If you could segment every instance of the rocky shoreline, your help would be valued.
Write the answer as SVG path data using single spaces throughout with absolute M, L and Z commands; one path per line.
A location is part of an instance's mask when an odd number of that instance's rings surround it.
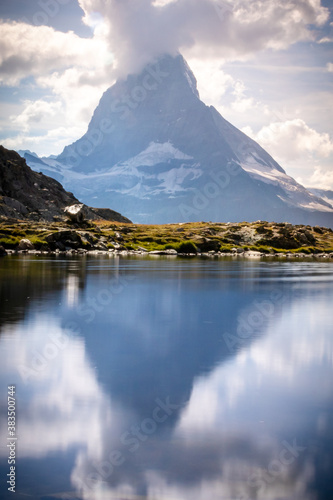
M 157 251 L 123 250 L 99 250 L 71 249 L 66 251 L 56 250 L 52 251 L 32 250 L 7 250 L 5 255 L 11 256 L 16 255 L 47 256 L 94 256 L 125 257 L 130 256 L 153 257 L 180 257 L 219 258 L 255 259 L 262 258 L 269 260 L 274 259 L 280 260 L 283 259 L 301 259 L 314 260 L 321 259 L 328 260 L 333 262 L 333 253 L 318 253 L 314 254 L 298 253 L 265 253 L 257 251 L 245 251 L 241 252 L 236 250 L 231 252 L 212 251 L 200 253 L 180 253 L 174 250 Z
M 232 258 L 297 259 L 315 259 L 333 261 L 333 232 L 330 228 L 299 225 L 294 226 L 288 223 L 271 223 L 264 221 L 233 223 L 221 223 L 205 222 L 158 225 L 144 225 L 129 223 L 98 221 L 85 221 L 79 222 L 64 220 L 60 223 L 21 221 L 8 219 L 0 221 L 0 256 L 12 255 L 67 256 L 105 255 L 112 256 L 181 257 Z

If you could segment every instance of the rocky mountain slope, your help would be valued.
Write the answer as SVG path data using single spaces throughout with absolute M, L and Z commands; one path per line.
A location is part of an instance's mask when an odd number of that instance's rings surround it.
M 72 193 L 65 191 L 61 184 L 57 181 L 41 173 L 34 172 L 27 165 L 25 159 L 21 158 L 19 154 L 14 151 L 9 151 L 0 145 L 0 216 L 21 219 L 53 221 L 53 220 L 65 218 L 64 208 L 74 205 L 81 205 Z M 84 218 L 88 219 L 102 219 L 111 221 L 130 222 L 129 220 L 118 213 L 108 209 L 97 209 L 87 206 L 78 208 L 84 213 Z
M 105 92 L 93 115 L 86 134 L 80 139 L 64 149 L 63 153 L 56 158 L 37 159 L 30 155 L 29 164 L 34 168 L 56 177 L 85 202 L 113 207 L 132 218 L 135 222 L 148 223 L 163 223 L 204 220 L 219 221 L 252 221 L 260 219 L 327 226 L 333 227 L 333 206 L 329 203 L 311 193 L 289 176 L 273 158 L 256 143 L 224 119 L 214 107 L 205 105 L 199 98 L 195 77 L 182 56 L 165 56 L 156 63 L 146 66 L 141 74 L 128 76 L 126 80 L 120 80 Z

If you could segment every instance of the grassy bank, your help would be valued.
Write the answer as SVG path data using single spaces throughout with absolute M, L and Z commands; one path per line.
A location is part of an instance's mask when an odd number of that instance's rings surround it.
M 144 252 L 173 250 L 179 253 L 223 253 L 249 251 L 255 251 L 266 254 L 293 253 L 313 254 L 322 253 L 333 253 L 333 231 L 327 228 L 259 221 L 252 223 L 210 223 L 201 222 L 193 223 L 158 225 L 150 225 L 115 223 L 96 221 L 92 223 L 87 222 L 79 226 L 70 222 L 52 223 L 3 220 L 0 224 L 0 244 L 7 250 L 20 250 L 33 249 L 41 251 L 92 250 L 139 251 Z

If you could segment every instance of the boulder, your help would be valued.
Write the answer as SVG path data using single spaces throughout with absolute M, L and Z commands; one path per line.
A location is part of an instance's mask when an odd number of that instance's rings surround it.
M 151 251 L 150 250 L 149 255 L 177 255 L 177 251 L 173 249 L 167 249 L 163 250 L 159 250 Z
M 62 251 L 69 248 L 76 249 L 82 246 L 82 240 L 80 236 L 77 232 L 68 230 L 64 230 L 52 233 L 45 238 L 49 245 L 52 250 L 58 249 Z
M 86 219 L 85 210 L 85 205 L 83 204 L 76 204 L 65 207 L 64 212 L 71 221 L 77 223 L 81 223 Z
M 220 249 L 221 243 L 219 240 L 216 240 L 208 238 L 203 238 L 203 240 L 199 242 L 198 241 L 198 246 L 199 246 L 202 252 L 217 251 Z
M 23 238 L 25 239 L 21 239 L 17 248 L 17 250 L 33 250 L 34 248 L 34 246 L 29 239 Z

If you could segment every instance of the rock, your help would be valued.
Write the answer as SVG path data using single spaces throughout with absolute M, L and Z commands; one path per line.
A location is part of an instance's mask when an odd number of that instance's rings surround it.
M 208 238 L 203 238 L 203 240 L 199 242 L 200 249 L 204 252 L 217 251 L 220 249 L 221 243 L 220 241 Z
M 142 252 L 148 252 L 148 250 L 142 247 L 138 247 L 138 250 Z
M 65 207 L 64 212 L 72 222 L 78 223 L 82 223 L 86 218 L 85 213 L 85 208 L 84 204 L 76 204 Z
M 168 249 L 164 250 L 157 250 L 148 252 L 150 256 L 151 255 L 177 255 L 177 251 L 173 249 Z
M 310 231 L 306 230 L 304 233 L 304 234 L 309 242 L 312 244 L 315 244 L 316 242 L 316 238 L 314 236 Z
M 29 239 L 24 239 L 26 238 L 22 239 L 21 239 L 17 248 L 17 250 L 33 250 L 34 248 L 34 246 Z
M 257 258 L 261 256 L 261 252 L 257 251 L 250 250 L 252 251 L 245 252 L 246 256 L 250 257 Z
M 300 243 L 305 245 L 309 243 L 309 241 L 307 237 L 304 233 L 299 233 L 297 236 L 297 238 Z
M 152 251 L 148 252 L 150 256 L 151 255 L 164 255 L 165 253 L 165 251 L 163 250 L 154 250 L 156 251 Z
M 6 256 L 7 255 L 7 251 L 5 249 L 1 244 L 0 247 L 0 257 Z
M 52 233 L 45 238 L 45 239 L 49 244 L 52 250 L 56 249 L 63 250 L 68 248 L 72 248 L 76 249 L 82 246 L 82 241 L 80 235 L 75 231 L 66 230 L 62 230 L 55 233 Z
M 242 248 L 232 248 L 231 251 L 232 253 L 236 253 L 241 254 L 239 253 L 244 253 L 244 249 Z

